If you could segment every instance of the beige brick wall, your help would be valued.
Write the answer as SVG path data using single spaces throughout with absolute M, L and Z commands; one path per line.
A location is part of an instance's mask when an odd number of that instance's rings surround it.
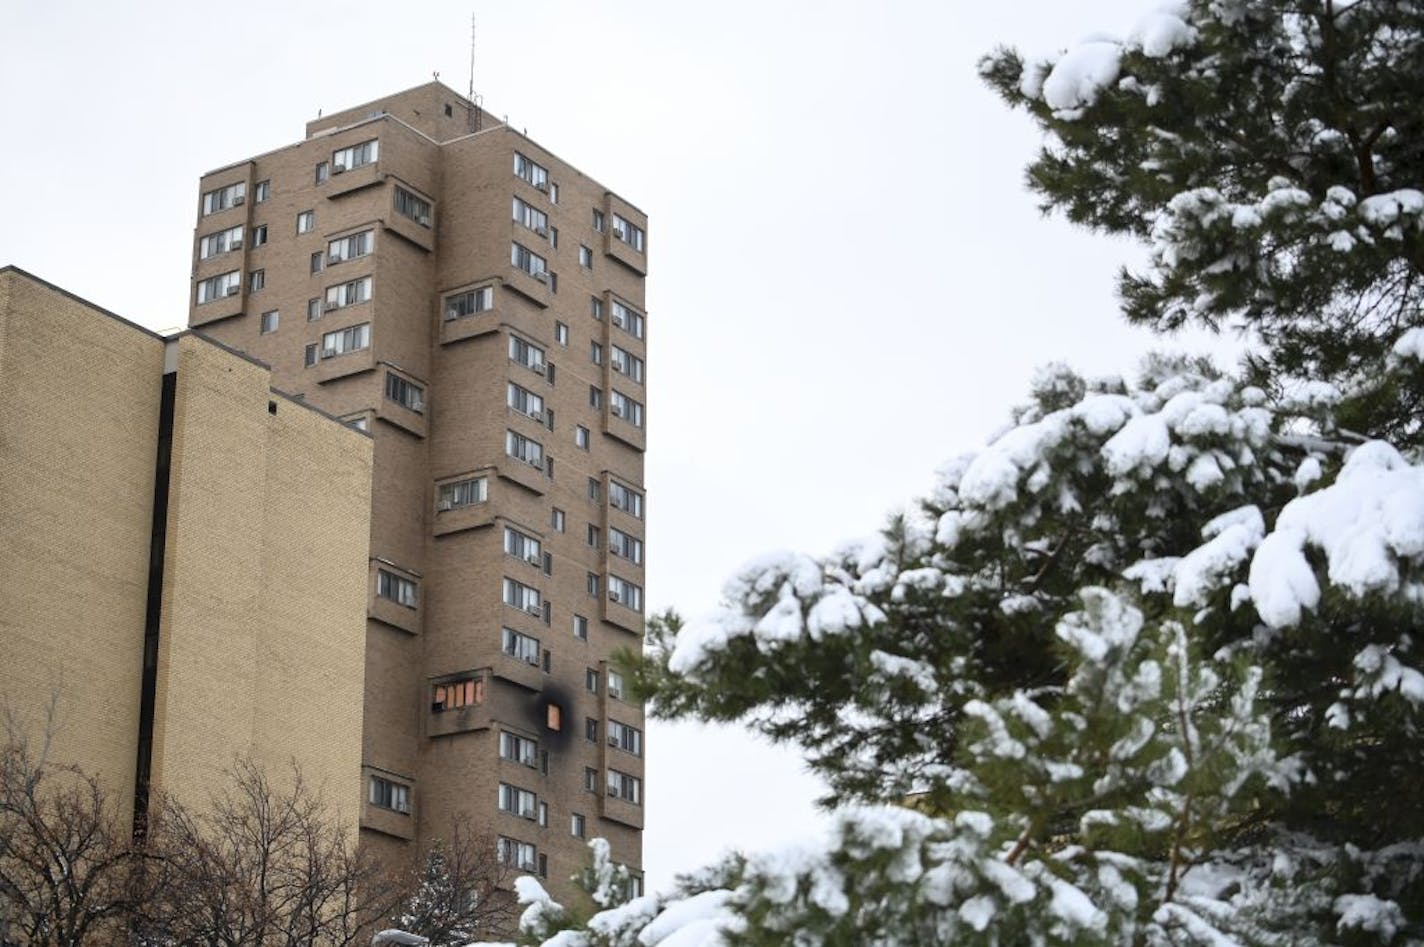
M 78 764 L 101 778 L 121 818 L 129 818 L 134 781 L 156 445 L 164 345 L 161 339 L 14 269 L 0 271 L 0 543 L 0 703 L 30 722 L 33 735 L 41 732 L 51 697 L 58 699 L 53 759 Z

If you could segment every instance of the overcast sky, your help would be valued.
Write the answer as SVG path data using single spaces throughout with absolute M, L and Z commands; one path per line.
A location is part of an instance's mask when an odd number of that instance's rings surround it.
M 976 77 L 975 61 L 1000 43 L 1046 54 L 1097 32 L 1125 33 L 1153 0 L 868 2 L 435 2 L 258 0 L 239 4 L 11 0 L 0 36 L 0 83 L 8 129 L 0 153 L 0 265 L 14 263 L 99 305 L 157 329 L 184 324 L 199 174 L 301 138 L 306 120 L 427 81 L 434 72 L 459 91 L 468 87 L 471 12 L 478 16 L 475 86 L 489 109 L 649 213 L 649 605 L 696 613 L 713 605 L 726 578 L 750 556 L 785 547 L 816 553 L 877 529 L 887 513 L 926 491 L 939 464 L 982 443 L 1022 398 L 1034 366 L 1061 359 L 1091 373 L 1129 372 L 1142 352 L 1170 344 L 1122 324 L 1112 292 L 1114 270 L 1141 250 L 1040 216 L 1021 176 L 1039 141 L 1028 119 L 1003 108 Z M 814 831 L 813 786 L 792 751 L 759 746 L 743 733 L 650 724 L 645 862 L 653 888 L 731 847 L 758 848 Z

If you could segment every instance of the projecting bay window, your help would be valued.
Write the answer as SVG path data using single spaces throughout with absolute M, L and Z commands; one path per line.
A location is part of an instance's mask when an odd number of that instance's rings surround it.
M 369 276 L 333 286 L 327 288 L 325 296 L 325 310 L 330 311 L 366 302 L 371 298 L 372 290 L 372 278 Z
M 627 559 L 635 564 L 642 564 L 642 540 L 625 533 L 613 526 L 608 526 L 608 549 L 611 554 Z
M 637 756 L 642 756 L 642 731 L 637 728 L 610 719 L 607 724 L 607 740 L 609 745 Z
M 497 840 L 497 859 L 502 864 L 510 865 L 518 871 L 531 872 L 536 871 L 537 865 L 535 845 L 500 836 Z
M 544 415 L 544 401 L 542 397 L 533 393 L 513 382 L 508 382 L 507 387 L 507 406 L 512 409 L 531 418 L 536 421 L 542 422 Z
M 538 442 L 512 431 L 506 431 L 506 452 L 508 456 L 524 462 L 530 466 L 542 470 L 544 466 L 544 456 L 542 445 Z
M 493 286 L 486 286 L 474 290 L 446 297 L 444 301 L 444 319 L 448 321 L 490 310 L 493 306 L 494 290 Z
M 201 305 L 219 299 L 239 294 L 241 285 L 241 271 L 234 270 L 199 282 L 197 286 L 197 304 Z
M 336 357 L 356 351 L 367 349 L 370 343 L 370 324 L 364 323 L 359 325 L 326 333 L 322 336 L 321 358 L 326 359 Z
M 645 324 L 644 316 L 631 308 L 615 299 L 611 305 L 612 314 L 611 319 L 612 324 L 622 329 L 635 337 L 640 339 L 644 338 Z
M 643 360 L 617 345 L 612 345 L 610 351 L 610 366 L 613 370 L 625 375 L 640 384 L 644 382 L 644 364 Z
M 501 782 L 498 787 L 498 808 L 502 811 L 508 812 L 533 821 L 537 816 L 537 799 L 535 793 Z
M 243 244 L 243 237 L 244 229 L 241 225 L 200 238 L 200 259 L 205 259 L 234 250 L 240 249 Z
M 519 153 L 515 151 L 513 159 L 513 168 L 514 174 L 540 190 L 548 191 L 549 187 L 548 170 Z
M 373 230 L 367 230 L 359 233 L 329 241 L 327 255 L 327 263 L 333 264 L 362 257 L 370 253 L 373 246 Z
M 545 213 L 529 205 L 518 197 L 514 197 L 512 204 L 512 215 L 514 221 L 533 231 L 540 237 L 549 237 L 548 217 Z
M 397 213 L 414 221 L 421 226 L 430 228 L 432 219 L 432 203 L 399 186 L 395 186 L 394 191 L 394 208 Z
M 477 477 L 440 485 L 438 490 L 437 511 L 446 511 L 485 502 L 487 498 L 487 480 L 483 477 Z
M 538 758 L 538 748 L 537 741 L 516 735 L 503 730 L 500 734 L 499 754 L 501 758 L 533 768 L 537 768 Z
M 204 216 L 241 205 L 245 202 L 246 186 L 245 182 L 238 182 L 233 184 L 207 192 L 202 195 L 202 212 Z
M 393 373 L 388 372 L 386 377 L 385 394 L 386 398 L 396 402 L 406 408 L 417 413 L 423 412 L 423 388 L 416 384 Z
M 610 413 L 614 416 L 619 417 L 636 427 L 643 428 L 644 416 L 644 407 L 641 403 L 630 398 L 614 388 L 609 394 Z
M 418 603 L 416 582 L 380 568 L 377 574 L 377 595 L 412 609 L 416 608 Z
M 610 505 L 639 519 L 643 517 L 643 495 L 615 481 L 610 480 L 608 487 L 608 493 Z
M 645 235 L 644 231 L 615 212 L 612 216 L 612 230 L 613 236 L 627 244 L 640 253 L 645 251 Z
M 538 281 L 547 283 L 549 278 L 546 259 L 542 257 L 517 242 L 511 242 L 511 262 L 514 267 L 523 271 Z
M 543 349 L 519 337 L 511 335 L 509 339 L 509 358 L 540 375 L 546 374 L 545 361 L 545 353 Z
M 508 655 L 531 665 L 538 666 L 540 659 L 540 647 L 538 639 L 520 633 L 508 628 L 502 628 L 502 651 Z M 537 597 L 537 590 L 529 590 L 534 592 Z M 512 582 L 506 578 L 505 583 Z
M 636 611 L 642 611 L 642 595 L 643 591 L 641 587 L 611 574 L 607 578 L 608 595 L 610 600 Z
M 370 140 L 333 152 L 331 164 L 331 174 L 337 174 L 376 162 L 378 158 L 378 140 Z
M 609 796 L 621 799 L 635 805 L 641 805 L 641 779 L 610 768 L 607 772 L 607 792 Z
M 542 565 L 542 546 L 540 541 L 506 525 L 504 532 L 504 552 L 537 567 Z
M 432 689 L 432 712 L 439 713 L 480 704 L 484 699 L 484 681 L 479 678 L 466 678 L 435 684 Z
M 368 800 L 371 805 L 405 814 L 410 814 L 410 787 L 372 774 L 369 779 Z

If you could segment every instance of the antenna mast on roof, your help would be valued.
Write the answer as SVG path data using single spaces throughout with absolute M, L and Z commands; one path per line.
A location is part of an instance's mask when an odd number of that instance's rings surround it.
M 474 75 L 475 71 L 476 36 L 476 16 L 472 11 L 471 18 L 471 33 L 470 54 L 469 87 L 468 97 L 473 107 L 470 113 L 470 130 L 475 133 L 482 129 L 482 111 L 480 100 L 475 93 Z

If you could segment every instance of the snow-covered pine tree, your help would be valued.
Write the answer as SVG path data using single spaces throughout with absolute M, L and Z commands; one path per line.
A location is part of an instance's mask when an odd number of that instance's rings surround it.
M 839 813 L 822 846 L 736 857 L 682 881 L 680 888 L 572 919 L 528 883 L 526 942 L 572 947 L 919 944 L 1303 945 L 1424 943 L 1424 657 L 1424 475 L 1419 404 L 1424 365 L 1420 272 L 1420 110 L 1424 94 L 1424 39 L 1417 5 L 1386 1 L 1331 4 L 1204 0 L 1147 18 L 1124 42 L 1091 42 L 1027 70 L 1011 51 L 987 59 L 984 74 L 1011 102 L 1028 108 L 1051 135 L 1029 178 L 1048 204 L 1084 224 L 1153 241 L 1149 272 L 1122 278 L 1129 317 L 1166 330 L 1187 321 L 1240 322 L 1257 333 L 1253 362 L 1239 379 L 1178 357 L 1151 359 L 1134 381 L 1086 380 L 1061 367 L 1044 370 L 1010 428 L 980 452 L 947 465 L 933 494 L 875 538 L 822 558 L 782 553 L 752 564 L 728 585 L 722 610 L 696 622 L 653 622 L 653 653 L 636 663 L 636 685 L 662 715 L 745 721 L 773 738 L 803 745 Z
M 1192 0 L 1179 11 L 1150 14 L 1125 39 L 1084 42 L 1051 61 L 1026 63 L 1014 50 L 1001 50 L 981 63 L 982 74 L 1007 102 L 1030 113 L 1046 134 L 1046 144 L 1028 170 L 1028 183 L 1047 209 L 1064 211 L 1076 223 L 1149 241 L 1154 251 L 1144 272 L 1122 272 L 1119 286 L 1129 320 L 1163 330 L 1191 323 L 1245 327 L 1261 340 L 1255 382 L 1270 389 L 1286 379 L 1306 377 L 1335 384 L 1351 396 L 1341 408 L 1342 424 L 1372 437 L 1417 438 L 1424 423 L 1424 375 L 1417 371 L 1380 385 L 1376 370 L 1405 330 L 1419 324 L 1424 294 L 1424 195 L 1420 189 L 1424 166 L 1424 6 L 1413 0 Z

